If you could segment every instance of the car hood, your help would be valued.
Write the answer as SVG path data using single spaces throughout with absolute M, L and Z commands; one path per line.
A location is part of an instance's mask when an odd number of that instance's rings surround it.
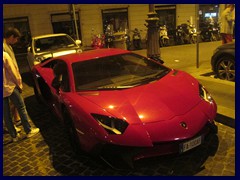
M 168 74 L 168 75 L 161 79 L 152 83 L 128 89 L 117 90 L 99 91 L 99 93 L 93 95 L 92 93 L 84 93 L 85 98 L 99 106 L 104 110 L 108 112 L 113 116 L 127 120 L 131 124 L 145 123 L 149 123 L 169 120 L 175 116 L 182 115 L 189 111 L 198 104 L 201 100 L 198 93 L 198 87 L 199 85 L 196 79 L 187 74 L 183 72 L 172 72 Z M 172 74 L 177 73 L 174 75 Z

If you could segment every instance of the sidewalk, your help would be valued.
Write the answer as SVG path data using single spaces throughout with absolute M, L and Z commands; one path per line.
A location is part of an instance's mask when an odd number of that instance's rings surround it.
M 199 67 L 197 67 L 197 45 L 195 44 L 190 44 L 174 46 L 165 47 L 161 47 L 160 49 L 161 59 L 164 60 L 164 65 L 168 66 L 168 67 L 185 71 L 193 75 L 199 75 L 207 73 L 212 70 L 211 69 L 211 65 L 210 63 L 213 52 L 221 43 L 220 41 L 217 41 L 213 42 L 209 42 L 199 43 Z M 141 50 L 133 51 L 134 52 L 141 55 L 146 56 L 147 52 L 146 48 Z

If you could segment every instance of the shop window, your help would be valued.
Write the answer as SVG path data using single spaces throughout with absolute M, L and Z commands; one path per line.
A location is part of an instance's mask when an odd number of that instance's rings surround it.
M 158 15 L 159 18 L 159 22 L 161 26 L 166 25 L 167 28 L 169 32 L 171 32 L 175 30 L 176 28 L 176 6 L 174 5 L 170 5 L 172 6 L 155 6 L 155 10 Z
M 219 26 L 218 22 L 219 16 L 219 5 L 217 4 L 200 4 L 199 7 L 199 26 L 200 30 L 209 26 L 209 25 L 213 25 L 213 26 L 217 27 Z
M 77 38 L 75 25 L 73 15 L 69 13 L 58 13 L 56 14 L 52 14 L 51 17 L 51 21 L 54 33 L 65 33 L 69 35 L 74 39 L 76 40 Z M 79 12 L 75 12 L 76 17 L 77 27 L 79 38 L 80 39 L 81 39 L 80 26 L 79 16 Z
M 121 32 L 126 30 L 124 29 L 128 29 L 128 8 L 119 8 L 117 9 L 110 9 L 102 10 L 103 29 L 104 34 L 105 33 L 108 25 L 110 25 L 113 31 L 116 32 Z

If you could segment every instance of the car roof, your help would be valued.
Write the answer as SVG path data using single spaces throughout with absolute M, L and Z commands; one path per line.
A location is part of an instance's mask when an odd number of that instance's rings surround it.
M 62 57 L 57 57 L 53 59 L 61 59 L 69 63 L 79 62 L 80 61 L 84 61 L 88 60 L 95 59 L 103 57 L 111 56 L 115 55 L 122 54 L 130 53 L 130 51 L 121 49 L 113 48 L 104 48 L 102 49 L 98 49 L 94 50 L 84 51 L 81 53 L 76 53 L 60 56 Z
M 63 36 L 67 36 L 65 35 L 69 36 L 67 34 L 63 33 L 57 33 L 55 34 L 48 34 L 36 36 L 33 36 L 32 39 L 38 39 L 50 37 Z

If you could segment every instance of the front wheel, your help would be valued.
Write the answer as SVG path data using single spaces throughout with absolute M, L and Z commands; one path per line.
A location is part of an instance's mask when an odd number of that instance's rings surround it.
M 64 122 L 70 143 L 71 147 L 72 147 L 74 152 L 77 154 L 81 151 L 80 144 L 79 140 L 77 136 L 77 132 L 73 121 L 71 117 L 69 111 L 68 113 L 67 109 L 64 109 L 63 112 Z
M 218 78 L 227 80 L 231 81 L 235 81 L 235 62 L 234 58 L 229 56 L 224 56 L 226 57 L 222 57 L 216 65 L 216 74 Z

